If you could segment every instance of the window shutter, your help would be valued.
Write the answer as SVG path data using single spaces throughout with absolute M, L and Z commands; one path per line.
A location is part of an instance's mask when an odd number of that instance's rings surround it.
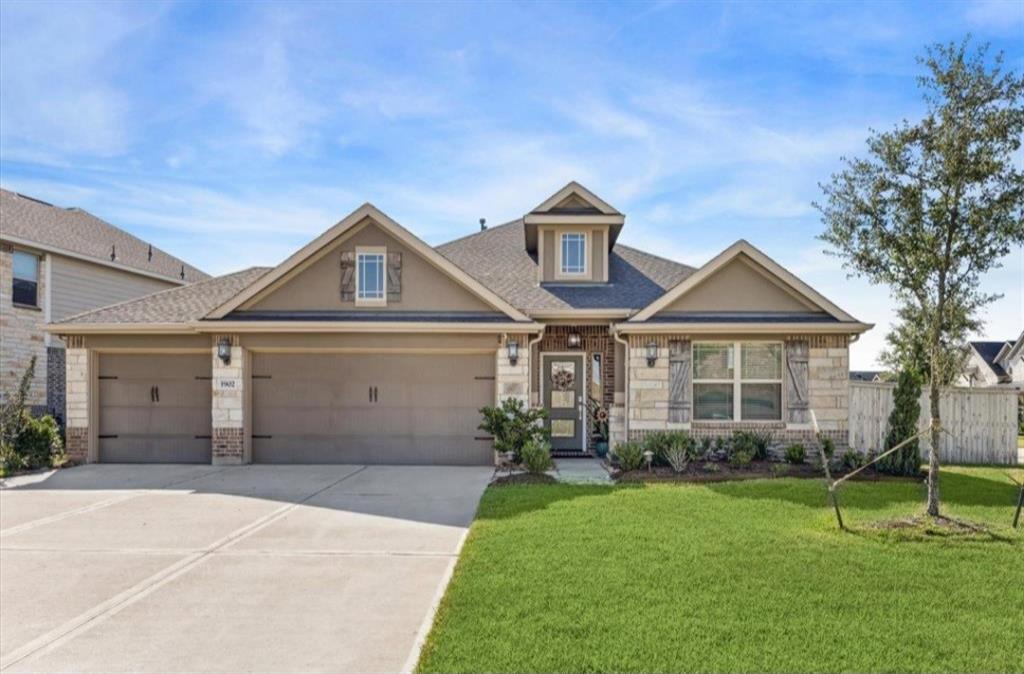
M 787 419 L 789 423 L 809 423 L 808 378 L 808 372 L 809 346 L 807 340 L 792 340 L 786 342 L 786 381 Z
M 398 302 L 401 298 L 401 276 L 402 254 L 397 252 L 389 252 L 387 255 L 387 295 L 388 302 Z
M 356 286 L 356 278 L 355 274 L 356 260 L 356 255 L 354 251 L 343 251 L 341 254 L 341 300 L 344 302 L 355 300 Z
M 686 340 L 669 340 L 669 421 L 676 423 L 688 423 L 691 419 L 692 402 L 690 398 L 691 385 L 691 355 L 690 342 Z

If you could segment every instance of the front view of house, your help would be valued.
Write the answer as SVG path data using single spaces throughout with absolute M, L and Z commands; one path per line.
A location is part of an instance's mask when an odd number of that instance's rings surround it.
M 48 326 L 67 343 L 67 448 L 76 460 L 107 462 L 484 464 L 494 462 L 491 439 L 478 430 L 480 408 L 512 396 L 548 410 L 553 451 L 585 455 L 598 439 L 594 410 L 606 410 L 611 443 L 659 429 L 686 429 L 698 436 L 726 435 L 743 428 L 771 429 L 780 443 L 810 438 L 812 410 L 822 430 L 844 447 L 848 431 L 848 344 L 867 328 L 745 241 L 738 241 L 698 270 L 617 243 L 626 216 L 579 184 L 572 182 L 518 220 L 432 248 L 372 205 L 363 205 L 275 268 L 253 268 L 74 316 Z

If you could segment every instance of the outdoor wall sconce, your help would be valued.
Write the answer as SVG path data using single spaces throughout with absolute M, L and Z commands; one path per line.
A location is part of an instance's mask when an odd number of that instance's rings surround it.
M 653 367 L 656 362 L 658 354 L 658 346 L 656 342 L 652 341 L 646 345 L 646 358 L 648 367 Z
M 517 364 L 518 356 L 518 344 L 515 339 L 508 340 L 506 345 L 508 361 L 513 366 Z
M 577 333 L 570 333 L 567 338 L 567 343 L 569 348 L 579 348 L 581 344 L 581 336 Z
M 222 337 L 218 340 L 217 347 L 217 355 L 222 361 L 224 365 L 230 364 L 231 356 L 231 339 L 227 337 Z

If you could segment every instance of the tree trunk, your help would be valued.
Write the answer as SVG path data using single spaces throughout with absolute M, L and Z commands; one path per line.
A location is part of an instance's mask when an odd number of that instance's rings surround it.
M 929 468 L 927 482 L 927 514 L 933 517 L 938 517 L 940 513 L 939 476 L 940 466 L 938 452 L 941 431 L 939 426 L 940 416 L 940 389 L 937 374 L 933 364 L 930 385 L 930 433 L 931 445 L 929 455 Z

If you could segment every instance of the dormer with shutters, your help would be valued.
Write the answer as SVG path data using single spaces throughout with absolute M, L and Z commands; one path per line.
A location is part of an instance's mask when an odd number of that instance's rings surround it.
M 578 183 L 571 182 L 523 217 L 526 250 L 537 260 L 537 281 L 542 284 L 585 284 L 608 283 L 609 254 L 624 224 L 624 215 Z

